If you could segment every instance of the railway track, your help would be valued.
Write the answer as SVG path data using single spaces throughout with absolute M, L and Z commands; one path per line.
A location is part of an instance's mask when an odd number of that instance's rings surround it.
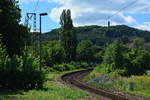
M 115 90 L 111 89 L 99 88 L 95 87 L 83 82 L 84 81 L 82 81 L 85 76 L 89 74 L 92 70 L 90 69 L 87 70 L 77 71 L 76 72 L 68 73 L 62 76 L 61 75 L 61 80 L 67 84 L 74 86 L 87 91 L 96 95 L 105 99 L 101 99 L 103 100 L 150 100 L 150 98 L 146 98 L 144 97 L 131 94 L 129 94 L 125 92 Z

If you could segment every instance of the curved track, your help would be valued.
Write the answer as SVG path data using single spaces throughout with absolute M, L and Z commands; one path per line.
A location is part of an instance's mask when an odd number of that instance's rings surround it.
M 87 84 L 82 81 L 83 78 L 93 70 L 89 69 L 88 70 L 84 70 L 70 73 L 64 74 L 66 75 L 61 76 L 62 81 L 70 85 L 75 86 L 81 89 L 85 90 L 98 96 L 104 98 L 101 100 L 150 100 L 150 98 L 145 98 L 141 96 L 133 95 L 120 91 L 110 89 L 98 88 L 95 87 Z

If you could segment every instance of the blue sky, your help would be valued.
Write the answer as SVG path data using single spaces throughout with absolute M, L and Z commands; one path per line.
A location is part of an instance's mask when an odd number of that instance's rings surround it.
M 50 15 L 42 17 L 42 31 L 45 32 L 52 30 L 52 29 L 60 27 L 59 22 L 59 18 L 61 13 L 63 9 L 71 9 L 72 13 L 72 17 L 74 24 L 74 26 L 95 25 L 107 26 L 107 21 L 109 20 L 111 21 L 111 25 L 116 25 L 125 24 L 132 27 L 138 28 L 144 30 L 149 30 L 150 32 L 150 4 L 149 0 L 136 0 L 136 3 L 135 0 L 39 0 L 39 3 L 36 12 L 38 14 L 41 12 L 46 12 Z M 36 4 L 37 0 L 20 0 L 20 7 L 22 10 L 22 20 L 23 24 L 25 20 L 25 16 L 27 12 L 33 12 Z M 123 7 L 126 7 L 126 9 L 119 11 L 119 9 L 125 8 Z M 115 15 L 113 17 L 109 18 L 109 17 L 113 15 Z M 39 26 L 39 23 L 37 23 L 37 26 Z M 36 18 L 39 19 L 39 16 Z M 39 22 L 39 20 L 36 21 Z
M 40 1 L 36 10 L 37 16 L 37 27 L 39 30 L 39 13 L 44 12 L 50 13 L 51 11 L 54 7 L 58 7 L 59 6 L 55 3 L 48 3 L 44 1 L 41 2 Z M 50 17 L 49 16 L 45 16 L 43 17 L 42 18 L 42 31 L 45 32 L 49 31 L 58 27 L 59 27 L 59 23 L 52 21 Z M 35 7 L 36 3 L 37 2 L 23 2 L 25 3 L 20 3 L 20 7 L 22 10 L 22 15 L 21 22 L 23 22 L 24 24 L 25 20 L 26 13 L 28 13 L 34 12 Z M 33 29 L 33 18 L 30 22 L 30 23 L 32 26 Z

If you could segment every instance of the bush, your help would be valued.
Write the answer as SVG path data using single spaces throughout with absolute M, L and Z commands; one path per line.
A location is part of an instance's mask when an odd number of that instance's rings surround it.
M 95 63 L 90 62 L 90 63 L 85 62 L 81 62 L 79 64 L 81 69 L 82 68 L 86 68 L 84 69 L 92 68 L 94 64 Z
M 74 70 L 72 69 L 77 69 L 78 67 L 72 63 L 63 63 L 61 64 L 57 64 L 53 66 L 54 69 L 61 72 L 63 71 Z
M 45 74 L 43 72 L 39 71 L 39 63 L 38 65 L 39 59 L 35 58 L 32 54 L 25 54 L 27 55 L 19 56 L 14 56 L 11 58 L 7 56 L 2 56 L 5 58 L 1 58 L 0 56 L 0 89 L 32 89 L 37 88 L 35 89 L 41 88 L 45 80 Z M 0 51 L 1 53 L 3 49 L 0 49 Z
M 59 72 L 66 71 L 82 68 L 87 68 L 85 69 L 90 68 L 91 68 L 92 65 L 93 67 L 93 63 L 81 62 L 71 62 L 69 63 L 55 64 L 52 68 L 56 71 L 61 71 Z
M 112 66 L 114 65 L 104 64 L 99 64 L 101 65 L 96 65 L 94 69 L 90 75 L 92 77 L 98 77 L 100 75 L 107 75 L 111 77 L 117 77 L 119 75 L 124 75 L 126 71 L 126 70 L 121 69 L 117 69 Z

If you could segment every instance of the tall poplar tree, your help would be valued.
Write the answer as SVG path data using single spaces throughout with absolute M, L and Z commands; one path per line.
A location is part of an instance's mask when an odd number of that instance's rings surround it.
M 60 37 L 61 43 L 64 48 L 67 60 L 66 58 L 67 61 L 75 60 L 76 56 L 77 39 L 76 36 L 75 31 L 73 27 L 73 22 L 71 18 L 71 12 L 68 8 L 68 10 L 63 10 L 63 11 L 60 18 L 61 29 L 60 33 Z

